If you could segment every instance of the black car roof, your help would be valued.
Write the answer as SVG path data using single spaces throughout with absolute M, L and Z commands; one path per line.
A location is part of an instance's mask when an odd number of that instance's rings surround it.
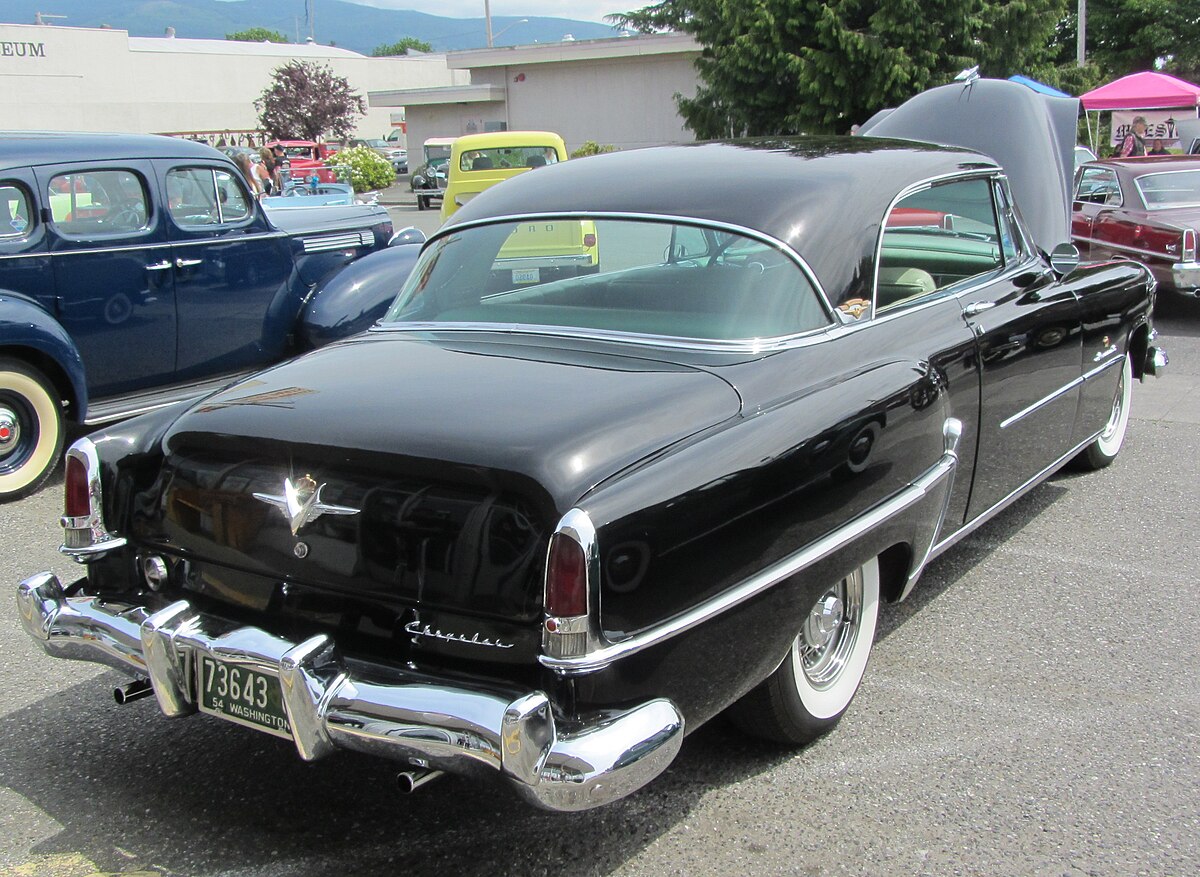
M 840 301 L 871 281 L 864 269 L 871 262 L 882 217 L 897 194 L 912 184 L 969 170 L 998 168 L 993 159 L 969 150 L 904 141 L 859 137 L 806 137 L 688 144 L 625 151 L 566 161 L 517 176 L 480 194 L 453 215 L 446 229 L 475 220 L 534 213 L 635 213 L 687 218 L 746 227 L 787 243 L 807 260 L 832 300 Z
M 38 166 L 77 161 L 99 161 L 169 157 L 198 158 L 227 160 L 224 155 L 208 145 L 179 138 L 155 135 L 104 133 L 0 131 L 0 168 Z

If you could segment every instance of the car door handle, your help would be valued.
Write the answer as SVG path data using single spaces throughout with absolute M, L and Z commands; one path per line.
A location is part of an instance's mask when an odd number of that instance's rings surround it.
M 979 301 L 981 302 L 972 302 L 966 305 L 963 312 L 966 317 L 973 317 L 996 306 L 996 302 Z
M 158 263 L 145 266 L 147 271 L 159 271 L 171 269 L 172 265 L 169 260 L 164 260 Z
M 188 267 L 193 267 L 202 263 L 203 260 L 199 259 L 190 259 L 176 258 L 175 262 L 175 266 L 180 269 Z

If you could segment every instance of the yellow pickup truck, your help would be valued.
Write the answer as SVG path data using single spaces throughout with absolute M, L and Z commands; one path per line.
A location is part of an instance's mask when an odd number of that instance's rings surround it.
M 448 167 L 447 186 L 441 213 L 443 222 L 480 192 L 511 177 L 568 159 L 564 141 L 556 133 L 537 131 L 511 131 L 461 136 L 454 141 Z M 598 271 L 599 249 L 594 221 L 549 220 L 520 224 L 499 252 L 493 270 L 493 279 L 499 286 L 510 288 Z

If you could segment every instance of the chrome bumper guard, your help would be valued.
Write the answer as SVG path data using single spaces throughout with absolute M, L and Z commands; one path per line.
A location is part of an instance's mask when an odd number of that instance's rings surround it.
M 545 693 L 470 686 L 405 671 L 381 671 L 378 679 L 352 673 L 331 639 L 323 634 L 298 643 L 196 611 L 182 599 L 158 610 L 84 595 L 67 597 L 57 577 L 43 572 L 20 583 L 17 604 L 24 629 L 52 656 L 104 664 L 127 673 L 148 676 L 161 711 L 172 718 L 197 712 L 197 666 L 201 654 L 279 678 L 292 738 L 302 759 L 315 760 L 339 747 L 391 758 L 419 768 L 472 776 L 498 773 L 530 803 L 554 811 L 584 810 L 617 800 L 652 780 L 670 764 L 682 744 L 684 721 L 676 707 L 667 699 L 656 699 L 626 710 L 591 715 L 570 723 L 557 723 Z
M 1171 267 L 1173 285 L 1178 289 L 1195 294 L 1200 293 L 1200 261 L 1174 263 Z

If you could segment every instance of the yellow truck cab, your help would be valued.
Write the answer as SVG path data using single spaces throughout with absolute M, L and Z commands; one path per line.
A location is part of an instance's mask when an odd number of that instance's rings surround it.
M 453 142 L 447 173 L 447 186 L 441 213 L 443 222 L 479 193 L 511 177 L 568 159 L 564 141 L 556 133 L 539 131 L 509 131 L 461 136 Z M 518 227 L 498 253 L 492 279 L 504 289 L 545 282 L 549 279 L 599 271 L 599 250 L 594 221 L 545 221 Z

